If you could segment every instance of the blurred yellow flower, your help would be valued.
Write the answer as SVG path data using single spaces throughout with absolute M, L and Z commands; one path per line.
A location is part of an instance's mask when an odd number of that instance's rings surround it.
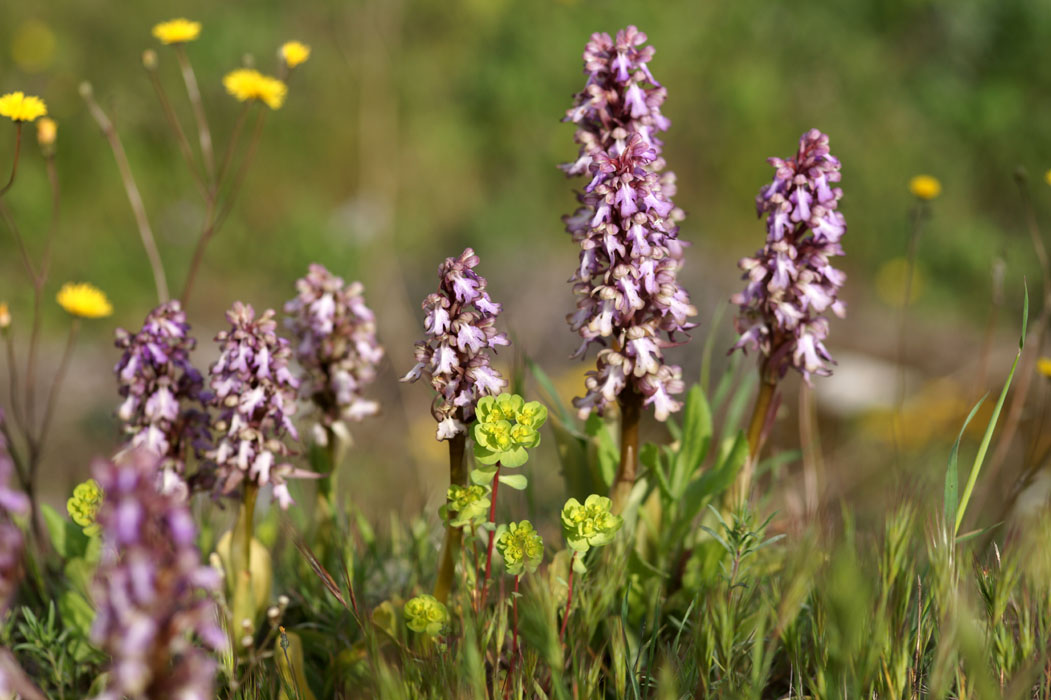
M 67 511 L 73 521 L 83 529 L 84 533 L 90 537 L 98 534 L 102 530 L 96 519 L 98 511 L 104 499 L 104 494 L 98 483 L 93 479 L 89 479 L 79 484 L 74 488 L 72 497 L 67 500 Z
M 8 118 L 16 122 L 31 122 L 38 118 L 47 114 L 47 109 L 43 100 L 34 96 L 27 96 L 21 91 L 3 95 L 0 99 L 0 115 Z
M 1051 357 L 1044 356 L 1046 357 L 1040 357 L 1037 361 L 1036 368 L 1039 374 L 1043 375 L 1045 377 L 1051 378 Z
M 105 317 L 112 314 L 112 306 L 104 293 L 89 283 L 66 283 L 60 290 L 57 296 L 57 302 L 64 310 L 74 316 L 93 319 Z
M 11 41 L 11 56 L 15 63 L 23 70 L 30 73 L 38 73 L 47 69 L 51 64 L 53 60 L 57 43 L 55 35 L 48 25 L 38 20 L 27 20 L 18 26 Z
M 0 302 L 0 330 L 8 328 L 11 323 L 11 317 L 7 302 Z
M 916 197 L 923 200 L 932 200 L 940 195 L 942 188 L 940 181 L 935 177 L 928 175 L 918 175 L 910 179 L 909 186 L 910 192 Z
M 903 257 L 896 257 L 889 260 L 879 267 L 876 274 L 875 285 L 878 297 L 885 303 L 894 308 L 901 308 L 905 294 L 905 288 L 909 272 L 908 260 Z M 916 264 L 913 268 L 908 303 L 912 304 L 922 295 L 925 284 L 925 277 L 920 267 Z
M 264 75 L 253 69 L 237 69 L 229 73 L 224 77 L 223 82 L 227 92 L 242 102 L 253 99 L 258 99 L 274 110 L 278 109 L 282 106 L 287 90 L 285 83 L 275 78 Z
M 201 23 L 179 18 L 157 24 L 153 27 L 152 34 L 164 44 L 171 44 L 184 43 L 195 40 L 199 35 L 201 28 Z
M 1049 169 L 1045 174 L 1045 180 L 1050 186 L 1051 184 L 1051 169 Z
M 39 145 L 46 147 L 54 144 L 57 136 L 57 124 L 52 118 L 44 117 L 37 122 L 37 138 Z
M 280 49 L 280 54 L 282 59 L 289 68 L 294 68 L 308 60 L 311 52 L 310 47 L 298 41 L 289 41 L 282 45 Z

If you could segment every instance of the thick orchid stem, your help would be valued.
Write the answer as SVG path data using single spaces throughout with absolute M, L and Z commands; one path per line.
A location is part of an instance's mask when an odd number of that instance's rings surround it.
M 443 603 L 447 601 L 453 582 L 455 570 L 455 562 L 462 543 L 463 529 L 451 525 L 447 527 L 441 555 L 437 580 L 435 585 L 434 596 Z M 466 435 L 460 434 L 449 440 L 450 474 L 450 485 L 466 485 L 467 479 L 467 473 L 464 462 L 464 455 L 466 440 Z
M 635 484 L 637 473 L 638 460 L 639 428 L 643 397 L 629 385 L 621 394 L 619 401 L 621 415 L 620 462 L 611 493 L 614 512 L 621 512 Z

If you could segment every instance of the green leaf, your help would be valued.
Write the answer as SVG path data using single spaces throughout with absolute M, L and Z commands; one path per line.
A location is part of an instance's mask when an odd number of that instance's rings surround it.
M 479 468 L 475 469 L 470 472 L 470 479 L 472 483 L 483 486 L 491 483 L 496 472 L 495 466 L 494 468 Z
M 682 514 L 670 536 L 674 541 L 685 537 L 693 520 L 707 502 L 713 497 L 725 491 L 734 481 L 748 456 L 748 445 L 744 433 L 740 431 L 716 467 L 706 472 L 699 478 L 692 481 L 685 489 L 682 500 Z
M 989 422 L 975 458 L 960 504 L 956 517 L 953 533 L 954 537 L 958 532 L 989 446 L 1001 411 L 1023 351 L 1026 330 L 1028 319 L 1028 291 L 1026 286 L 1024 299 L 1022 326 L 1023 331 L 1015 358 Z
M 958 503 L 958 453 L 961 442 L 967 427 L 986 398 L 986 393 L 973 407 L 967 417 L 951 450 L 945 477 L 944 498 L 943 504 L 945 521 L 946 525 L 956 522 Z
M 512 468 L 519 467 L 527 463 L 529 456 L 528 451 L 523 447 L 516 447 L 514 450 L 498 453 L 499 459 L 502 466 Z
M 603 418 L 596 413 L 592 413 L 588 418 L 585 425 L 585 429 L 588 435 L 592 437 L 600 476 L 606 489 L 612 485 L 619 463 L 619 450 Z
M 58 605 L 64 624 L 76 630 L 81 637 L 89 638 L 93 621 L 95 617 L 95 610 L 82 594 L 72 590 L 66 590 L 59 596 Z
M 505 485 L 512 489 L 521 491 L 527 487 L 528 481 L 527 476 L 520 474 L 512 474 L 506 475 L 502 474 L 499 478 L 500 483 Z
M 693 385 L 686 396 L 683 414 L 683 435 L 679 451 L 675 457 L 669 479 L 674 498 L 680 497 L 685 486 L 692 478 L 703 462 L 707 454 L 712 434 L 712 418 L 709 406 L 700 385 Z
M 554 407 L 558 414 L 558 418 L 565 427 L 575 427 L 575 419 L 573 415 L 562 401 L 558 393 L 549 377 L 536 362 L 527 358 L 527 363 L 530 370 L 541 389 L 547 396 L 546 403 Z
M 84 557 L 87 551 L 89 538 L 83 532 L 81 528 L 60 514 L 52 507 L 46 504 L 42 504 L 41 508 L 45 523 L 53 548 L 64 559 L 70 559 L 78 557 Z
M 725 302 L 717 304 L 708 325 L 710 329 L 703 348 L 700 377 L 700 385 L 703 392 L 707 393 L 709 389 L 711 358 L 715 340 L 717 335 L 716 331 L 729 304 Z

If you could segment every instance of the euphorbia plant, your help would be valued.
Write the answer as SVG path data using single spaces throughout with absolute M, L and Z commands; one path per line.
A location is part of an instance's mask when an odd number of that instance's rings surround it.
M 491 561 L 495 538 L 495 509 L 498 486 L 502 483 L 515 490 L 524 490 L 528 479 L 523 475 L 500 475 L 501 468 L 516 468 L 525 464 L 529 457 L 528 450 L 540 444 L 539 430 L 547 419 L 547 409 L 540 402 L 526 402 L 521 396 L 504 393 L 496 397 L 488 396 L 480 400 L 476 409 L 477 421 L 472 429 L 475 462 L 480 465 L 471 474 L 472 483 L 484 485 L 492 484 L 492 492 L 488 524 L 489 532 L 485 572 L 482 583 L 480 604 L 484 604 L 486 589 L 491 570 Z

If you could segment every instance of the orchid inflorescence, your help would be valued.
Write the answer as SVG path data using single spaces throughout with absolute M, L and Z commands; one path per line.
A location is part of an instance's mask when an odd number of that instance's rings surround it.
M 490 364 L 489 351 L 509 344 L 506 335 L 496 330 L 495 323 L 502 306 L 492 301 L 487 291 L 487 280 L 473 269 L 479 264 L 479 258 L 470 247 L 459 256 L 447 258 L 439 268 L 439 291 L 427 296 L 422 305 L 426 315 L 425 321 L 426 339 L 417 343 L 415 354 L 416 364 L 401 380 L 413 383 L 426 374 L 437 393 L 431 411 L 438 424 L 436 436 L 440 440 L 448 440 L 467 432 L 467 426 L 474 417 L 475 406 L 482 397 L 497 394 L 506 386 L 506 381 Z
M 201 563 L 196 544 L 196 528 L 187 504 L 176 495 L 162 493 L 157 487 L 156 474 L 159 466 L 156 454 L 140 450 L 127 454 L 119 464 L 101 460 L 95 467 L 95 477 L 106 496 L 96 518 L 102 530 L 103 545 L 93 590 L 96 612 L 91 638 L 110 654 L 112 660 L 106 690 L 99 698 L 146 697 L 160 697 L 213 698 L 213 680 L 217 664 L 210 654 L 189 642 L 191 633 L 212 652 L 226 649 L 226 635 L 219 626 L 216 606 L 209 594 L 219 588 L 219 572 Z
M 757 213 L 766 216 L 767 238 L 765 246 L 753 257 L 743 258 L 739 264 L 748 283 L 746 289 L 732 298 L 741 309 L 735 325 L 741 336 L 733 349 L 758 349 L 768 376 L 781 378 L 791 366 L 800 372 L 808 382 L 813 375 L 830 375 L 832 361 L 824 342 L 828 333 L 827 310 L 841 317 L 845 314 L 845 305 L 837 296 L 845 280 L 844 273 L 832 267 L 829 258 L 843 254 L 841 239 L 846 230 L 845 218 L 837 209 L 843 193 L 835 184 L 840 180 L 840 163 L 829 151 L 828 136 L 813 128 L 801 136 L 797 154 L 789 159 L 770 158 L 769 162 L 776 169 L 773 181 L 761 189 L 756 199 Z
M 591 180 L 577 198 L 582 206 L 564 220 L 567 230 L 580 246 L 579 265 L 571 279 L 578 309 L 566 319 L 583 340 L 575 354 L 582 356 L 591 344 L 600 346 L 596 368 L 588 373 L 586 396 L 573 400 L 583 418 L 593 410 L 603 412 L 627 390 L 642 396 L 644 405 L 653 405 L 657 419 L 664 420 L 682 405 L 673 397 L 684 389 L 680 367 L 666 363 L 662 350 L 678 342 L 675 337 L 689 329 L 696 310 L 676 278 L 682 265 L 683 243 L 678 240 L 678 224 L 685 216 L 670 200 L 675 193 L 675 176 L 665 169 L 659 133 L 668 129 L 670 121 L 659 111 L 667 92 L 652 76 L 648 64 L 654 53 L 644 34 L 631 25 L 613 38 L 604 33 L 593 34 L 583 54 L 587 82 L 564 119 L 577 125 L 575 139 L 580 146 L 578 159 L 561 167 L 570 176 L 587 175 Z

